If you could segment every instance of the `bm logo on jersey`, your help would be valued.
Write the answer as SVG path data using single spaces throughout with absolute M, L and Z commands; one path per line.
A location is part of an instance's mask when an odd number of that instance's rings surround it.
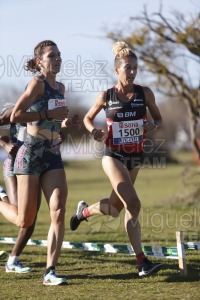
M 127 117 L 125 118 L 131 117 L 135 117 L 136 116 L 136 112 L 134 111 L 135 112 L 132 111 L 130 112 L 118 112 L 117 115 L 118 118 L 122 118 Z

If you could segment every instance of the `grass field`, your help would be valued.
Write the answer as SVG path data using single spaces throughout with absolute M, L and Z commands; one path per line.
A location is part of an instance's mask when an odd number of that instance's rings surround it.
M 155 276 L 144 278 L 138 277 L 135 257 L 127 254 L 104 254 L 88 251 L 63 249 L 57 269 L 58 273 L 66 275 L 69 280 L 69 286 L 46 287 L 42 286 L 42 278 L 46 260 L 46 247 L 32 246 L 27 246 L 21 256 L 21 260 L 25 265 L 32 266 L 34 270 L 31 274 L 18 274 L 6 273 L 4 268 L 5 260 L 0 261 L 0 299 L 37 299 L 125 299 L 200 299 L 199 289 L 200 271 L 200 251 L 190 250 L 186 252 L 188 275 L 185 279 L 179 276 L 178 260 L 162 259 L 163 269 Z M 179 164 L 163 166 L 163 168 L 149 168 L 141 169 L 136 184 L 136 188 L 142 202 L 142 207 L 140 219 L 141 223 L 143 245 L 176 246 L 175 232 L 183 229 L 187 240 L 200 240 L 200 198 L 199 189 L 194 195 L 194 191 L 199 183 L 199 175 L 195 174 L 199 167 L 193 165 L 193 159 L 191 154 L 182 154 L 178 153 Z M 103 172 L 101 165 L 101 160 L 97 159 L 93 161 L 74 161 L 66 164 L 66 172 L 68 180 L 69 192 L 67 205 L 65 241 L 84 242 L 128 243 L 123 224 L 123 213 L 116 219 L 105 217 L 93 217 L 87 222 L 83 222 L 77 231 L 71 232 L 69 228 L 69 220 L 76 207 L 79 200 L 84 199 L 90 204 L 108 196 L 111 190 L 110 184 Z M 35 231 L 31 239 L 46 239 L 49 225 L 49 213 L 45 201 L 43 201 L 39 214 Z M 16 237 L 18 232 L 17 228 L 7 222 L 4 218 L 0 215 L 1 236 L 8 237 Z M 10 251 L 12 245 L 0 244 L 0 250 Z M 0 184 L 3 184 L 3 180 L 0 176 Z M 0 173 L 2 168 L 0 164 Z

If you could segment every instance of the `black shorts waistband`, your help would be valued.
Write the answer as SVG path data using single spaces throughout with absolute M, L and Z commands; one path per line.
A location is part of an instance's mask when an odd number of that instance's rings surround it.
M 104 150 L 104 156 L 107 156 L 112 157 L 122 162 L 127 169 L 130 170 L 138 166 L 141 166 L 144 158 L 144 152 L 134 153 L 135 152 L 129 153 L 121 151 L 116 151 L 111 149 L 107 147 Z

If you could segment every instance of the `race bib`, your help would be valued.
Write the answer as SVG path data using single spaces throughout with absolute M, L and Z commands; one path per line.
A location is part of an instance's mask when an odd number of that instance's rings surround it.
M 51 110 L 56 108 L 63 107 L 67 106 L 66 99 L 49 99 L 48 104 L 48 109 Z M 60 123 L 64 120 L 55 120 L 54 118 L 54 122 L 56 122 Z
M 25 126 L 20 126 L 19 129 L 18 133 L 17 138 L 19 141 L 24 142 L 26 137 L 27 131 L 27 127 Z
M 143 139 L 143 135 L 144 129 L 143 125 L 144 123 L 143 119 L 141 119 L 139 120 L 128 121 L 114 122 L 112 124 L 113 139 L 113 143 L 114 145 L 127 144 L 140 143 Z

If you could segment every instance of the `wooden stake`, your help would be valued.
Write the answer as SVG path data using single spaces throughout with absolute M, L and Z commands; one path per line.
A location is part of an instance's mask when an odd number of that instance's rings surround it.
M 178 256 L 179 264 L 180 276 L 185 276 L 183 277 L 187 276 L 186 258 L 185 254 L 184 241 L 184 236 L 182 231 L 177 231 L 176 234 L 177 246 Z

